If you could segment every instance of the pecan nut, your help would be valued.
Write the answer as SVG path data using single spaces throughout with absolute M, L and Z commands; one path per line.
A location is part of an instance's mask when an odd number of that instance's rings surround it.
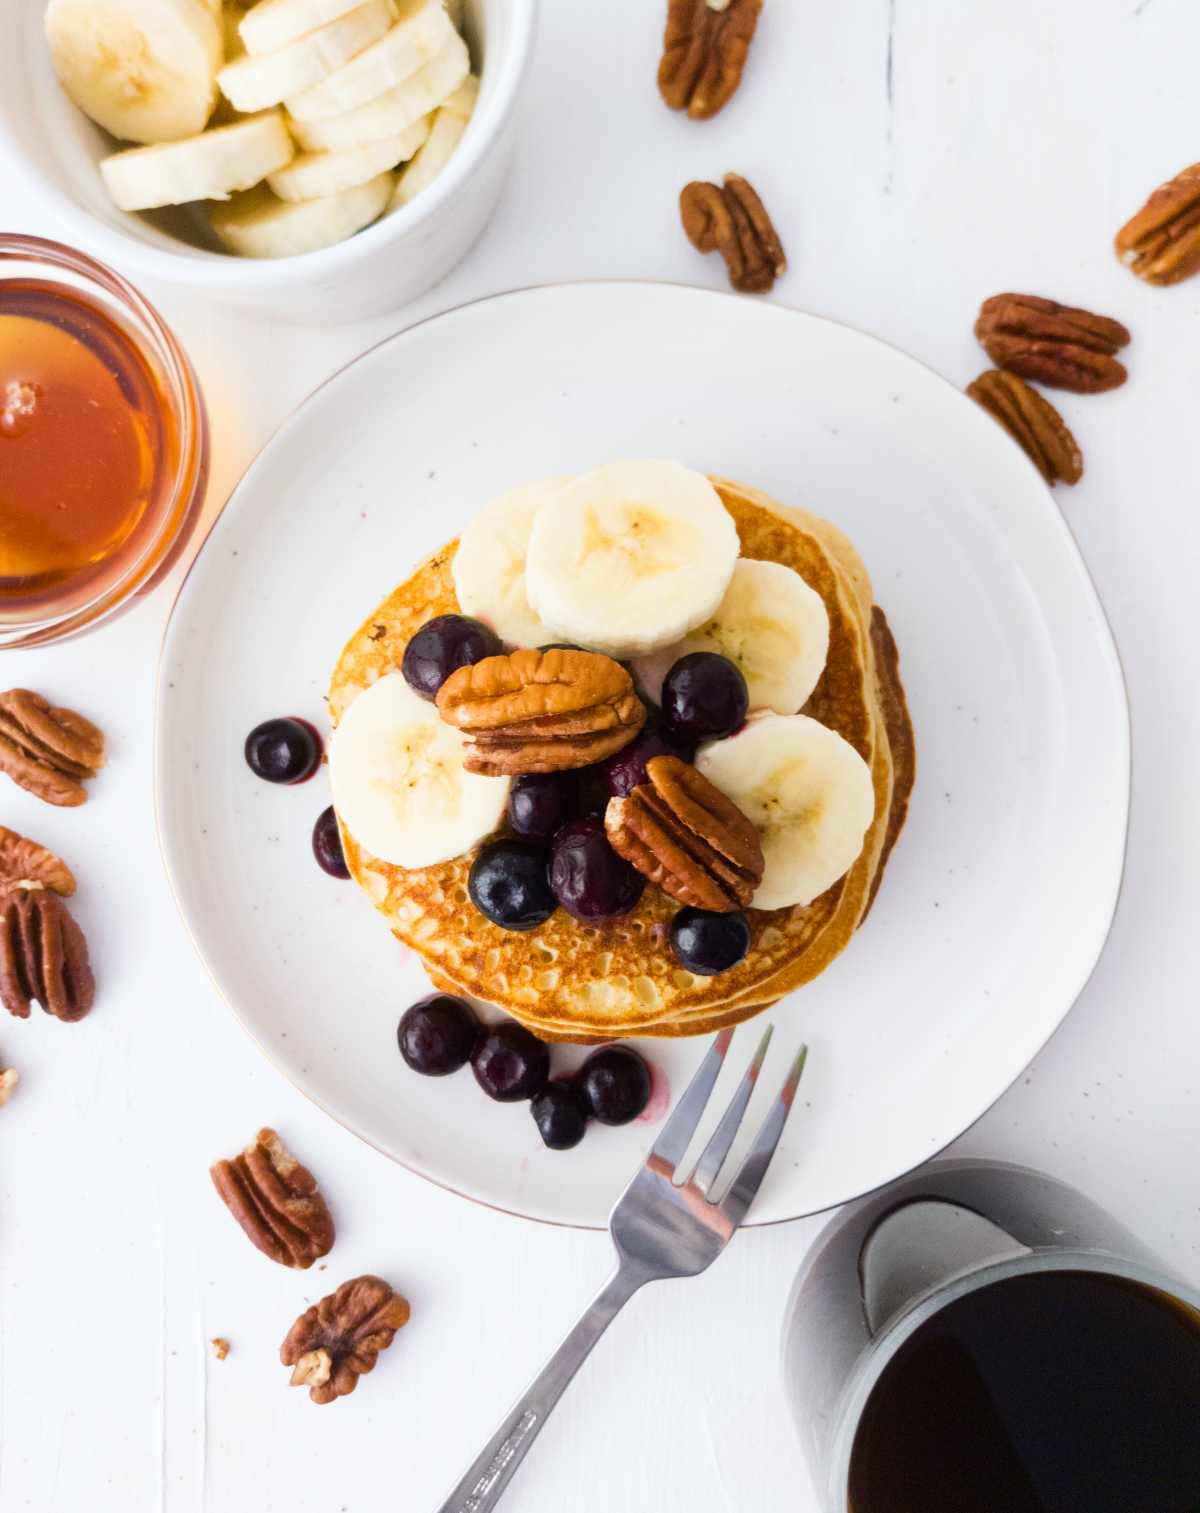
M 1083 473 L 1082 455 L 1076 441 L 1057 410 L 1041 395 L 1013 373 L 988 369 L 969 385 L 966 392 L 996 419 L 1018 443 L 1034 463 L 1048 484 L 1060 481 L 1069 485 L 1077 484 Z
M 1128 374 L 1114 354 L 1131 340 L 1129 331 L 1118 321 L 1035 296 L 1005 293 L 983 301 L 974 332 L 995 365 L 1027 379 L 1081 393 L 1099 393 L 1122 385 Z
M 491 776 L 562 770 L 586 766 L 620 750 L 639 732 L 647 716 L 627 670 L 606 655 L 575 649 L 555 648 L 547 650 L 523 649 L 460 668 L 444 682 L 435 700 L 442 719 L 461 730 L 466 740 L 465 765 L 468 771 Z
M 31 889 L 17 888 L 0 894 L 0 1001 L 15 1017 L 28 1018 L 32 1002 L 37 1001 L 44 1011 L 63 1021 L 77 1021 L 86 1015 L 94 1003 L 95 987 L 85 936 L 59 895 L 42 887 Z
M 335 1236 L 332 1218 L 311 1172 L 292 1156 L 273 1129 L 263 1128 L 241 1154 L 230 1160 L 218 1161 L 209 1172 L 221 1198 L 256 1248 L 280 1264 L 305 1270 L 332 1248 Z
M 706 253 L 715 250 L 724 258 L 732 287 L 742 292 L 769 292 L 776 278 L 787 270 L 786 255 L 776 231 L 757 192 L 742 176 L 728 173 L 721 186 L 705 181 L 692 181 L 680 193 L 680 216 L 686 236 L 699 251 Z
M 759 837 L 753 823 L 698 770 L 674 756 L 657 756 L 646 763 L 647 782 L 634 788 L 627 796 L 610 799 L 605 814 L 606 835 L 615 850 L 667 894 L 685 904 L 712 911 L 728 912 L 748 906 L 762 877 L 765 863 Z
M 44 697 L 27 689 L 13 689 L 0 694 L 0 770 L 45 802 L 69 808 L 83 803 L 87 796 L 81 781 L 94 775 L 104 764 L 104 737 L 96 726 L 72 710 L 54 707 Z
M 1157 285 L 1173 285 L 1200 271 L 1200 163 L 1186 168 L 1151 194 L 1144 207 L 1121 228 L 1115 239 L 1116 252 L 1121 261 L 1146 282 Z
M 322 1405 L 354 1391 L 359 1376 L 373 1370 L 380 1352 L 390 1346 L 396 1332 L 409 1320 L 410 1305 L 382 1279 L 368 1275 L 348 1281 L 300 1316 L 290 1330 L 279 1352 L 282 1365 L 294 1367 L 290 1384 L 309 1387 L 311 1401 Z
M 738 90 L 762 6 L 762 0 L 669 0 L 662 55 L 658 73 L 658 87 L 663 100 L 671 109 L 685 109 L 692 119 L 707 119 L 717 114 Z
M 9 891 L 15 888 L 45 888 L 65 897 L 74 894 L 76 885 L 74 877 L 67 865 L 50 850 L 0 825 L 0 891 Z

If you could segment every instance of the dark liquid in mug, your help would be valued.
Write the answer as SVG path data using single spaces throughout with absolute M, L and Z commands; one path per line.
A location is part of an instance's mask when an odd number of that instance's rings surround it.
M 1093 1274 L 1063 1271 L 1021 1276 L 993 1284 L 948 1305 L 899 1349 L 870 1396 L 854 1447 L 848 1483 L 852 1513 L 1200 1513 L 1200 1316 L 1177 1301 L 1140 1285 Z

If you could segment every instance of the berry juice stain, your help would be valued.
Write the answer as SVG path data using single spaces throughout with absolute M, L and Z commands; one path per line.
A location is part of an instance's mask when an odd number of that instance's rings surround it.
M 108 312 L 61 285 L 31 278 L 0 279 L 0 610 L 24 614 L 97 592 L 124 574 L 144 545 L 139 527 L 169 483 L 179 450 L 157 375 L 137 342 Z

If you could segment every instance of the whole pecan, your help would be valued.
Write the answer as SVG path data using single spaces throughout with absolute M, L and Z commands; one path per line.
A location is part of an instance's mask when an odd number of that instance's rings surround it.
M 1113 354 L 1131 340 L 1129 331 L 1118 321 L 1035 296 L 1004 293 L 983 302 L 974 332 L 996 366 L 1051 386 L 1082 393 L 1097 393 L 1124 384 L 1128 372 Z
M 76 888 L 75 879 L 68 866 L 50 850 L 0 825 L 0 891 L 8 891 L 16 887 L 43 887 L 65 897 L 73 894 Z
M 639 732 L 646 718 L 645 708 L 635 693 L 629 672 L 617 662 L 602 654 L 575 649 L 555 648 L 547 650 L 523 649 L 460 668 L 444 682 L 435 700 L 442 719 L 463 731 L 467 744 L 464 760 L 467 770 L 491 776 L 571 769 L 588 765 L 621 749 Z
M 662 55 L 658 71 L 658 87 L 663 100 L 671 109 L 685 109 L 692 119 L 708 119 L 720 111 L 736 91 L 740 83 L 763 0 L 669 0 Z
M 1116 252 L 1121 261 L 1146 282 L 1157 285 L 1170 285 L 1181 281 L 1200 271 L 1200 163 L 1186 168 L 1151 194 L 1144 207 L 1123 226 L 1115 238 Z
M 252 1243 L 272 1260 L 289 1267 L 306 1269 L 331 1250 L 335 1237 L 332 1217 L 311 1173 L 290 1154 L 274 1130 L 264 1127 L 238 1157 L 215 1163 L 209 1171 L 217 1191 Z
M 95 984 L 89 961 L 85 937 L 59 895 L 42 887 L 27 889 L 18 888 L 0 893 L 0 1001 L 16 1017 L 29 1018 L 32 1001 L 37 1001 L 45 1011 L 64 1021 L 77 1021 L 86 1015 L 94 1002 Z
M 309 1387 L 312 1401 L 322 1405 L 354 1391 L 359 1376 L 374 1369 L 379 1352 L 391 1345 L 396 1331 L 407 1322 L 411 1312 L 407 1301 L 379 1277 L 365 1275 L 347 1282 L 302 1314 L 291 1328 L 280 1350 L 281 1363 L 294 1368 L 290 1384 Z
M 769 292 L 776 278 L 787 270 L 786 255 L 776 231 L 757 192 L 742 176 L 728 173 L 721 186 L 705 181 L 691 181 L 680 193 L 680 218 L 689 241 L 701 252 L 719 251 L 726 262 L 730 283 L 741 292 Z
M 96 726 L 72 710 L 54 707 L 40 695 L 23 688 L 0 693 L 0 769 L 21 786 L 50 804 L 69 807 L 84 803 L 87 795 L 81 781 L 94 775 L 104 764 L 104 737 Z
M 646 764 L 648 782 L 635 787 L 627 796 L 610 798 L 605 815 L 605 830 L 614 849 L 667 894 L 681 902 L 707 910 L 729 912 L 748 905 L 763 875 L 764 861 L 759 835 L 750 820 L 694 767 L 673 756 L 657 756 Z
M 1050 485 L 1058 481 L 1071 485 L 1078 482 L 1083 472 L 1082 456 L 1076 441 L 1057 410 L 1041 395 L 1013 373 L 987 369 L 965 391 L 995 418 L 1021 446 Z

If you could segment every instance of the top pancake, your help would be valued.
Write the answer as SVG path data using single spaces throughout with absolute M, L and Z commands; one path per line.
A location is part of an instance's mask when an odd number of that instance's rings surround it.
M 428 868 L 405 870 L 374 858 L 343 831 L 347 865 L 401 940 L 417 951 L 437 979 L 494 1004 L 556 1038 L 700 1032 L 721 1008 L 750 1011 L 818 974 L 845 947 L 866 909 L 888 833 L 892 793 L 892 758 L 875 669 L 869 580 L 817 536 L 812 517 L 793 518 L 784 508 L 740 486 L 713 480 L 738 529 L 742 556 L 778 562 L 796 570 L 824 599 L 830 618 L 829 661 L 805 711 L 842 735 L 871 766 L 876 788 L 876 813 L 861 856 L 848 873 L 810 905 L 774 911 L 747 910 L 753 943 L 742 963 L 717 977 L 700 978 L 682 969 L 669 950 L 666 932 L 679 904 L 649 885 L 634 912 L 604 926 L 584 926 L 561 910 L 529 932 L 504 931 L 473 908 L 467 897 L 467 877 L 474 852 Z M 331 683 L 329 705 L 335 725 L 358 692 L 398 667 L 408 638 L 430 617 L 459 611 L 451 570 L 456 543 L 451 543 L 425 562 L 370 615 L 342 652 Z

